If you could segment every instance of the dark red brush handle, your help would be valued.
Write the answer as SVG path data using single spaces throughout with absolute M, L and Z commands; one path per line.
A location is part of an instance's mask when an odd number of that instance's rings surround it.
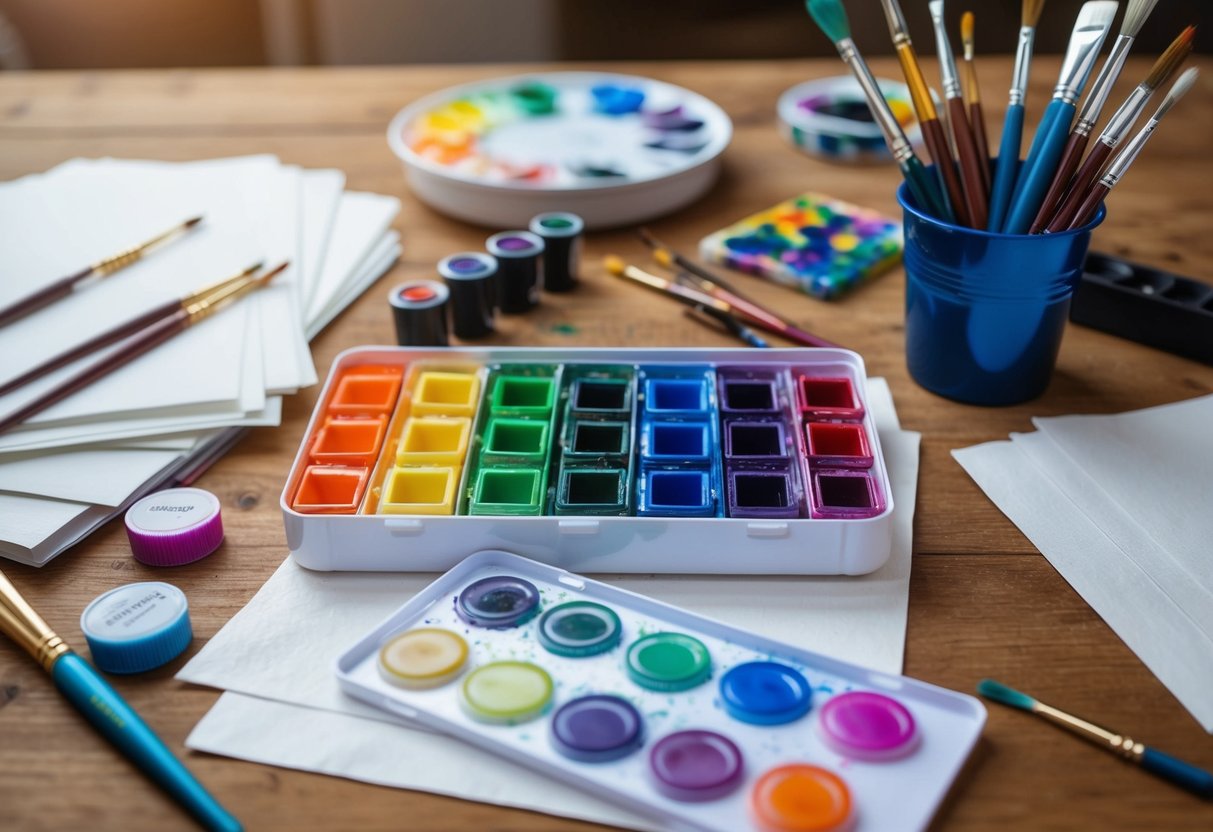
M 968 227 L 973 227 L 964 199 L 960 182 L 943 127 L 940 121 L 936 118 L 919 123 L 929 154 L 942 177 L 949 201 L 959 224 Z
M 1056 173 L 1039 211 L 1029 231 L 1032 234 L 1039 233 L 1047 227 L 1050 221 L 1060 208 L 1068 194 L 1073 175 L 1086 148 L 1089 136 L 1071 132 Z
M 183 309 L 179 309 L 176 313 L 157 322 L 141 333 L 132 337 L 128 343 L 111 355 L 93 364 L 53 389 L 0 420 L 0 435 L 24 422 L 34 415 L 67 398 L 142 355 L 184 330 L 189 325 L 189 314 Z
M 49 359 L 20 375 L 0 385 L 0 397 L 53 371 L 131 336 L 181 308 L 180 301 L 170 301 L 96 336 Z
M 949 117 L 959 159 L 961 177 L 967 208 L 974 228 L 983 229 L 987 226 L 987 205 L 974 136 L 969 125 L 962 97 L 948 98 Z
M 1077 214 L 1079 206 L 1090 189 L 1092 184 L 1096 183 L 1113 148 L 1102 142 L 1097 141 L 1074 177 L 1070 190 L 1062 202 L 1053 218 L 1045 228 L 1051 232 L 1069 228 Z
M 1099 207 L 1111 190 L 1101 182 L 1098 182 L 1091 188 L 1081 203 L 1075 215 L 1075 220 L 1066 228 L 1079 228 L 1092 220 Z
M 94 269 L 90 266 L 75 274 L 62 278 L 22 299 L 0 310 L 0 326 L 5 326 L 38 310 L 70 294 L 77 283 L 91 275 Z
M 976 101 L 970 104 L 970 119 L 978 154 L 984 187 L 984 191 L 988 200 L 991 187 L 991 162 L 983 112 L 980 101 Z

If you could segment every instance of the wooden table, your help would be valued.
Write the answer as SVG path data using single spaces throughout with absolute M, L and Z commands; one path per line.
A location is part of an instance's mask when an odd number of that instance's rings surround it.
M 872 375 L 889 378 L 903 425 L 924 434 L 905 673 L 966 692 L 983 676 L 993 676 L 1207 767 L 1213 767 L 1213 740 L 948 456 L 949 450 L 1031 429 L 1030 416 L 1123 411 L 1213 393 L 1213 369 L 1081 327 L 1068 329 L 1053 383 L 1043 398 L 1019 407 L 986 409 L 955 404 L 924 392 L 907 377 L 903 352 L 903 274 L 898 269 L 836 303 L 824 304 L 751 281 L 746 285 L 810 329 L 861 352 Z M 322 376 L 336 353 L 353 345 L 393 341 L 384 291 L 405 278 L 429 277 L 441 255 L 481 245 L 486 232 L 435 215 L 410 196 L 384 139 L 384 126 L 399 107 L 428 91 L 520 67 L 417 68 L 0 74 L 0 181 L 43 170 L 75 156 L 117 156 L 179 160 L 273 152 L 290 164 L 344 169 L 351 188 L 401 196 L 405 256 L 394 269 L 313 343 Z M 5 564 L 12 581 L 67 640 L 84 648 L 77 621 L 87 600 L 121 582 L 169 578 L 190 596 L 196 636 L 191 655 L 252 597 L 286 554 L 277 496 L 317 393 L 313 388 L 287 400 L 281 428 L 256 430 L 198 483 L 222 497 L 228 541 L 216 555 L 168 574 L 133 562 L 119 522 L 40 570 Z M 986 734 L 936 821 L 939 829 L 1213 829 L 1213 808 L 1025 715 L 992 705 Z M 6 641 L 0 644 L 0 829 L 170 830 L 193 828 L 177 808 L 115 755 L 58 696 L 36 665 Z M 114 684 L 250 829 L 550 830 L 590 827 L 561 819 L 187 752 L 181 743 L 218 694 L 172 680 L 186 656 L 161 670 Z M 737 127 L 721 181 L 706 199 L 653 227 L 674 246 L 692 252 L 701 235 L 810 187 L 894 214 L 895 169 L 830 166 L 789 149 L 774 129 L 774 105 L 779 92 L 804 78 L 840 74 L 837 60 L 771 63 L 650 63 L 611 67 L 686 85 L 723 104 Z M 1095 236 L 1094 247 L 1207 280 L 1213 279 L 1213 168 L 1206 141 L 1213 132 L 1213 87 L 1206 77 L 1172 115 L 1111 200 L 1110 217 Z M 506 320 L 501 343 L 547 345 L 732 345 L 683 317 L 674 306 L 604 276 L 599 257 L 611 251 L 641 262 L 648 256 L 628 231 L 592 236 L 587 247 L 584 288 L 570 296 L 547 296 L 536 314 Z M 994 57 L 979 67 L 990 126 L 997 136 L 1011 60 Z M 1037 117 L 1057 72 L 1057 59 L 1036 61 L 1030 115 Z M 1144 75 L 1149 61 L 1133 58 L 1113 100 Z M 898 78 L 895 62 L 878 60 L 876 74 Z

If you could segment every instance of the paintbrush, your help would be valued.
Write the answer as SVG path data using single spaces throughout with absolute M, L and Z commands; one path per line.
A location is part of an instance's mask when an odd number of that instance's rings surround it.
M 969 10 L 962 15 L 961 30 L 964 60 L 964 98 L 968 105 L 969 118 L 974 140 L 978 153 L 979 168 L 982 178 L 985 191 L 988 196 L 991 186 L 991 162 L 983 112 L 980 99 L 980 93 L 974 60 L 975 50 L 974 30 L 975 26 L 975 15 Z
M 1093 83 L 1069 137 L 1054 177 L 1029 232 L 1037 233 L 1045 227 L 1060 205 L 1086 148 L 1090 134 L 1122 69 L 1137 34 L 1159 0 L 1129 0 L 1119 34 Z
M 976 686 L 979 694 L 1001 704 L 1031 713 L 1139 766 L 1157 776 L 1207 799 L 1213 798 L 1213 774 L 1207 771 L 1138 742 L 1127 736 L 1106 729 L 1039 701 L 1031 696 L 990 679 L 984 679 Z
M 212 797 L 151 729 L 93 667 L 77 655 L 46 623 L 0 571 L 0 630 L 34 658 L 50 676 L 56 687 L 72 705 L 101 735 L 192 815 L 205 829 L 238 832 L 242 825 Z
M 1102 178 L 1091 187 L 1077 209 L 1072 220 L 1063 228 L 1072 228 L 1084 225 L 1093 218 L 1100 204 L 1123 177 L 1167 113 L 1190 88 L 1198 75 L 1197 68 L 1189 68 L 1183 72 L 1170 89 L 1162 103 L 1146 124 L 1126 145 L 1108 167 Z M 1057 227 L 1050 226 L 1049 231 L 1062 230 L 1063 217 L 1058 217 L 1055 221 Z
M 0 435 L 23 422 L 32 416 L 73 395 L 168 340 L 256 290 L 268 284 L 273 277 L 287 268 L 288 263 L 284 263 L 269 272 L 247 281 L 229 284 L 212 294 L 205 296 L 159 320 L 132 336 L 116 350 L 0 420 Z
M 973 228 L 985 228 L 988 217 L 988 204 L 978 151 L 965 109 L 963 94 L 943 17 L 944 9 L 944 0 L 932 0 L 928 4 L 934 28 L 942 82 L 953 140 L 957 150 L 963 195 Z
M 161 243 L 197 225 L 204 217 L 197 216 L 187 220 L 148 240 L 90 265 L 78 272 L 58 280 L 0 310 L 0 326 L 5 326 L 77 291 L 81 290 L 139 260 L 149 251 Z
M 919 207 L 935 216 L 944 217 L 948 215 L 942 194 L 913 150 L 909 141 L 881 92 L 867 65 L 850 36 L 849 22 L 840 0 L 807 0 L 806 6 L 810 15 L 820 28 L 835 45 L 843 61 L 848 65 L 863 91 L 874 120 L 881 130 L 892 155 L 897 162 L 904 178 Z
M 928 152 L 935 166 L 937 175 L 942 183 L 941 192 L 946 212 L 943 218 L 950 222 L 958 221 L 965 226 L 971 225 L 964 202 L 960 183 L 946 136 L 912 44 L 898 0 L 881 0 L 895 50 L 905 78 Z
M 1011 198 L 1017 176 L 1022 137 L 1024 114 L 1024 97 L 1029 75 L 1036 26 L 1044 4 L 1044 0 L 1022 0 L 1020 29 L 1008 106 L 1005 117 L 989 205 L 989 220 L 986 227 L 988 231 L 997 232 L 1001 230 Z
M 1154 93 L 1170 80 L 1192 50 L 1195 27 L 1189 26 L 1183 30 L 1155 62 L 1146 78 L 1136 87 L 1113 115 L 1074 177 L 1068 192 L 1045 228 L 1050 230 L 1069 227 L 1081 203 L 1100 174 L 1111 154 L 1128 133 Z
M 775 325 L 769 320 L 757 318 L 728 302 L 696 289 L 684 286 L 625 263 L 617 256 L 607 256 L 604 261 L 605 267 L 612 275 L 630 280 L 662 293 L 690 306 L 702 305 L 707 309 L 730 315 L 750 325 L 784 337 L 808 347 L 837 347 L 838 345 L 793 326 L 785 328 Z
M 740 322 L 730 315 L 701 306 L 695 306 L 684 309 L 684 315 L 702 325 L 716 329 L 718 324 L 731 334 L 747 345 L 756 348 L 768 348 L 770 344 L 751 329 Z
M 1112 0 L 1093 0 L 1082 5 L 1076 21 L 1053 96 L 1035 136 L 1027 158 L 1020 171 L 1002 232 L 1009 234 L 1024 234 L 1030 228 L 1055 172 L 1066 142 L 1075 113 L 1075 103 L 1087 80 L 1117 10 L 1117 3 Z
M 0 396 L 5 395 L 53 371 L 131 336 L 163 318 L 233 284 L 244 280 L 263 267 L 260 262 L 231 277 L 176 300 L 169 301 L 91 338 L 47 360 L 5 383 L 0 385 Z
M 738 298 L 746 299 L 742 292 L 724 278 L 700 265 L 693 260 L 679 253 L 655 238 L 648 229 L 643 227 L 637 230 L 638 237 L 653 251 L 653 258 L 665 268 L 672 269 L 677 266 L 694 276 L 706 282 L 722 288 Z

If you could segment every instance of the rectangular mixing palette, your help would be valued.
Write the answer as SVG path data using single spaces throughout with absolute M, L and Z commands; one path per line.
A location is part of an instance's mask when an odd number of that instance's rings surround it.
M 449 568 L 471 551 L 504 545 L 540 561 L 596 572 L 769 574 L 865 574 L 885 563 L 890 550 L 892 498 L 876 432 L 866 408 L 862 359 L 840 349 L 734 350 L 670 349 L 433 349 L 362 347 L 345 352 L 335 361 L 281 496 L 288 544 L 302 566 L 324 570 L 438 571 Z
M 980 735 L 987 713 L 977 699 L 904 677 L 881 674 L 739 630 L 668 605 L 505 552 L 489 551 L 474 554 L 414 597 L 337 659 L 336 672 L 343 691 L 414 725 L 441 731 L 642 814 L 668 829 L 734 832 L 751 829 L 912 830 L 926 827 Z

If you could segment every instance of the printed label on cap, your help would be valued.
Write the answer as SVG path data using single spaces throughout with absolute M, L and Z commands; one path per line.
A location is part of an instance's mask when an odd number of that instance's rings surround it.
M 150 495 L 132 506 L 127 515 L 127 521 L 145 531 L 173 531 L 188 528 L 206 520 L 219 512 L 218 500 L 214 495 L 200 489 L 183 488 L 169 490 Z
M 81 626 L 88 634 L 110 640 L 141 637 L 163 629 L 175 620 L 187 606 L 184 594 L 174 586 L 160 582 L 144 582 L 119 587 L 95 599 L 85 611 Z

